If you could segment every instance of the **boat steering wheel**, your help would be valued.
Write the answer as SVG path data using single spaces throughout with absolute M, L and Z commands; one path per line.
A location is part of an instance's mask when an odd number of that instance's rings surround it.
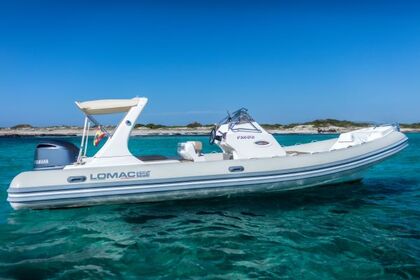
M 217 136 L 216 133 L 216 128 L 213 128 L 210 133 L 209 143 L 213 145 L 214 144 L 216 140 L 221 141 L 222 139 L 222 137 L 221 136 Z
M 216 130 L 217 129 L 213 128 L 210 133 L 209 143 L 212 145 L 214 144 L 216 136 Z

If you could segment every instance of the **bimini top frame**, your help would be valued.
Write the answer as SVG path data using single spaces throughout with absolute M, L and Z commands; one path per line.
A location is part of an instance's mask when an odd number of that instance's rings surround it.
M 123 160 L 124 163 L 139 163 L 139 160 L 132 155 L 128 148 L 128 141 L 131 132 L 137 119 L 147 103 L 147 98 L 136 97 L 132 99 L 120 99 L 98 100 L 82 102 L 75 102 L 77 106 L 86 116 L 78 162 L 82 163 L 83 158 L 86 157 L 86 151 L 88 134 L 91 122 L 108 135 L 108 140 L 104 145 L 95 155 L 91 161 L 89 161 L 89 165 L 106 165 L 116 161 Z M 112 135 L 106 131 L 92 115 L 97 115 L 119 113 L 123 113 L 123 111 L 127 113 Z

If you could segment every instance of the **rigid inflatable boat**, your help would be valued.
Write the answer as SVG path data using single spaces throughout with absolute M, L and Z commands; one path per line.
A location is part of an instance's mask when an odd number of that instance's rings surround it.
M 143 202 L 208 197 L 247 193 L 291 190 L 326 184 L 333 184 L 361 179 L 365 169 L 397 153 L 407 146 L 407 137 L 400 132 L 397 125 L 386 125 L 362 129 L 340 134 L 338 138 L 298 145 L 284 147 L 249 115 L 246 109 L 241 109 L 229 115 L 210 132 L 210 143 L 220 146 L 220 153 L 202 154 L 202 142 L 190 141 L 177 144 L 178 158 L 167 158 L 163 156 L 150 156 L 136 157 L 129 151 L 128 142 L 132 130 L 137 119 L 147 103 L 147 98 L 135 98 L 126 100 L 100 100 L 75 103 L 85 115 L 85 123 L 80 148 L 73 144 L 61 141 L 49 141 L 40 143 L 35 149 L 34 170 L 18 174 L 12 181 L 8 190 L 8 200 L 14 209 L 29 208 L 46 208 L 80 206 L 108 203 Z M 97 126 L 108 139 L 93 157 L 86 157 L 90 126 Z M 118 113 L 127 113 L 112 134 L 108 132 L 95 120 L 94 115 Z

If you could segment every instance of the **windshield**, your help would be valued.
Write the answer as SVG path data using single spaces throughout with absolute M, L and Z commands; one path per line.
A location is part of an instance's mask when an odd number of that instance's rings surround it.
M 249 114 L 247 109 L 246 108 L 242 108 L 230 114 L 228 112 L 228 116 L 221 121 L 219 125 L 228 124 L 229 124 L 229 129 L 233 131 L 241 131 L 258 132 L 262 132 L 253 124 L 254 120 Z M 236 126 L 241 124 L 242 126 L 238 128 Z M 244 126 L 243 124 L 249 124 Z

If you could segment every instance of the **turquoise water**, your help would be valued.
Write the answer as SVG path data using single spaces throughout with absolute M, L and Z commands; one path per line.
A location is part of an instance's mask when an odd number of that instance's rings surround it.
M 370 169 L 363 181 L 358 183 L 328 186 L 277 194 L 190 201 L 99 206 L 73 209 L 35 211 L 31 210 L 13 211 L 6 201 L 6 189 L 13 176 L 20 172 L 31 168 L 34 147 L 40 138 L 1 138 L 0 144 L 0 278 L 36 279 L 127 278 L 162 279 L 187 278 L 234 279 L 254 278 L 329 279 L 401 279 L 420 278 L 420 134 L 409 134 L 409 147 L 396 156 Z M 131 139 L 130 148 L 136 154 L 155 154 L 176 155 L 176 142 L 194 139 L 207 143 L 207 137 L 146 137 Z M 332 137 L 324 136 L 285 135 L 276 137 L 284 144 L 302 143 Z M 215 149 L 206 144 L 205 151 Z M 78 138 L 65 138 L 77 142 Z

